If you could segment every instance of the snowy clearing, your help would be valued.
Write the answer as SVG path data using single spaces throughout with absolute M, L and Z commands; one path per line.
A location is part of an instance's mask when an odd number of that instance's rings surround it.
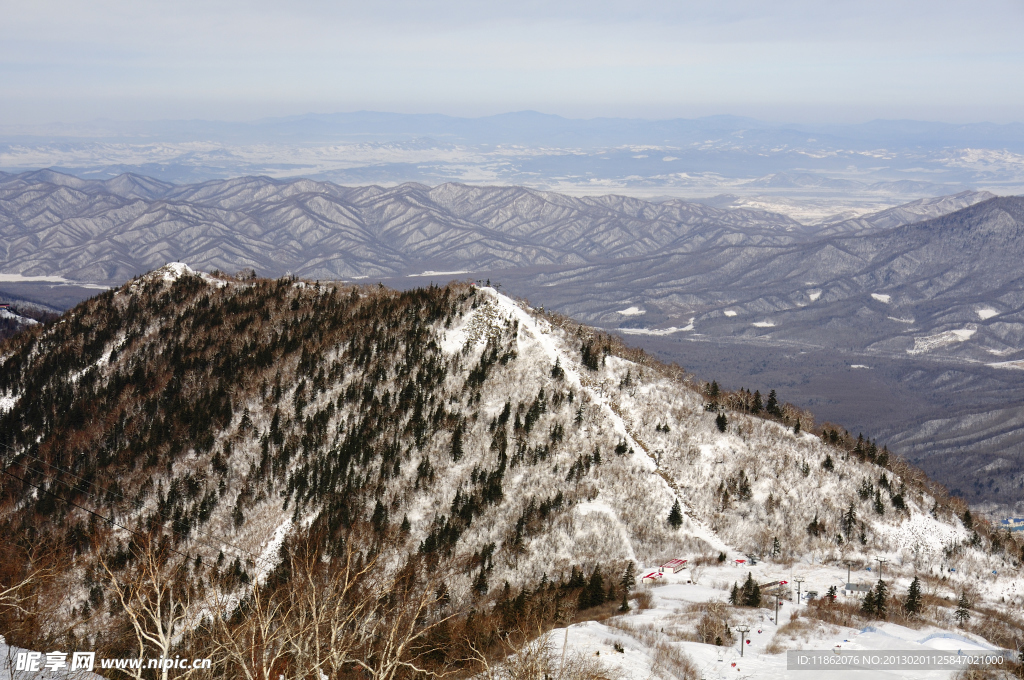
M 763 328 L 774 327 L 775 323 L 771 321 L 761 321 L 752 323 L 753 326 Z
M 795 575 L 806 578 L 803 590 L 823 592 L 828 586 L 846 581 L 845 569 L 797 564 L 790 570 L 760 564 L 752 568 L 722 567 L 703 567 L 698 584 L 689 583 L 691 570 L 661 576 L 654 585 L 642 586 L 639 591 L 651 596 L 652 608 L 639 610 L 635 599 L 631 601 L 632 611 L 600 622 L 588 621 L 551 631 L 546 639 L 556 660 L 565 654 L 588 659 L 625 678 L 682 677 L 680 665 L 673 667 L 673 657 L 687 657 L 698 677 L 710 679 L 755 677 L 775 680 L 820 677 L 853 679 L 867 677 L 864 671 L 824 671 L 788 670 L 786 650 L 903 652 L 920 653 L 935 651 L 993 652 L 1000 649 L 964 631 L 953 632 L 926 625 L 916 629 L 890 622 L 878 622 L 858 628 L 824 623 L 806 615 L 810 605 L 796 602 L 796 591 L 785 586 L 776 623 L 774 597 L 761 607 L 732 609 L 733 632 L 740 623 L 749 627 L 744 645 L 736 634 L 730 644 L 716 645 L 696 642 L 687 630 L 696 624 L 702 603 L 724 602 L 730 584 L 742 581 L 750 571 L 756 581 L 792 580 Z M 956 670 L 873 670 L 869 676 L 877 680 L 952 678 Z M 638 574 L 657 569 L 653 565 L 639 569 Z
M 5 319 L 10 319 L 25 325 L 37 325 L 39 321 L 18 315 L 6 309 L 0 309 L 0 318 Z
M 664 329 L 626 328 L 615 329 L 619 332 L 628 335 L 641 335 L 664 336 L 679 332 L 690 331 L 694 330 L 693 323 L 692 318 L 690 324 L 684 328 L 672 327 Z
M 725 316 L 730 317 L 735 317 L 737 314 L 737 312 L 733 310 L 726 310 L 723 312 Z
M 891 302 L 891 296 L 887 294 L 872 293 L 871 297 L 876 300 L 888 304 Z
M 907 354 L 919 354 L 934 350 L 941 347 L 969 340 L 976 332 L 977 328 L 962 329 L 947 331 L 933 335 L 920 337 L 914 337 L 914 348 L 907 350 Z
M 817 301 L 820 297 L 822 293 L 822 290 L 813 290 L 808 292 L 808 296 L 811 301 Z
M 418 274 L 412 274 L 408 275 L 409 278 L 431 276 L 452 276 L 465 274 L 469 273 L 469 270 L 439 271 L 428 270 Z M 367 278 L 365 277 L 351 277 L 354 278 Z
M 986 320 L 993 317 L 1001 313 L 994 309 L 990 308 L 977 309 L 977 313 L 981 320 Z
M 850 368 L 855 369 L 870 369 L 870 366 L 858 364 L 855 364 L 850 366 Z
M 641 309 L 635 306 L 631 306 L 627 308 L 616 312 L 617 313 L 624 316 L 634 316 L 646 314 L 646 310 Z
M 1011 361 L 999 362 L 985 364 L 988 366 L 994 368 L 1013 369 L 1024 370 L 1024 360 L 1015 360 Z

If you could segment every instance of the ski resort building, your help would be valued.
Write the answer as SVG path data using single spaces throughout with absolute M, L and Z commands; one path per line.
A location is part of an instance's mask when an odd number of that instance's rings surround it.
M 664 564 L 659 567 L 659 572 L 665 574 L 674 574 L 684 569 L 688 560 L 676 558 Z
M 846 583 L 844 587 L 844 594 L 848 596 L 855 595 L 862 595 L 872 591 L 873 587 L 871 584 L 863 583 Z
M 652 572 L 642 577 L 642 583 L 654 583 L 657 579 L 662 577 L 662 572 Z

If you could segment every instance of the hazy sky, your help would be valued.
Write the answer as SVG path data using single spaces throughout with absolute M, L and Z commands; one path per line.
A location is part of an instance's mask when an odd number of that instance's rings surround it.
M 700 2 L 651 0 L 612 2 L 598 0 L 489 2 L 462 0 L 334 1 L 304 0 L 164 0 L 0 0 L 0 124 L 105 118 L 190 118 L 251 119 L 267 116 L 366 109 L 476 116 L 528 108 L 573 117 L 616 116 L 663 118 L 728 113 L 791 121 L 859 121 L 878 117 L 1003 122 L 1024 120 L 1024 0 L 810 2 L 778 0 Z

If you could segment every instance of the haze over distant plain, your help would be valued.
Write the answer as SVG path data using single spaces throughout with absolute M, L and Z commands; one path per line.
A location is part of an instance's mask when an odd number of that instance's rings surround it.
M 788 0 L 766 4 L 742 0 L 714 4 L 660 0 L 476 3 L 465 0 L 364 2 L 181 1 L 177 3 L 49 0 L 37 3 L 4 3 L 0 34 L 0 87 L 4 93 L 0 124 L 23 125 L 55 121 L 207 118 L 245 121 L 270 116 L 366 109 L 476 116 L 530 108 L 572 117 L 619 116 L 653 118 L 690 117 L 726 113 L 797 122 L 856 122 L 877 118 L 1010 122 L 1022 119 L 1024 70 L 1024 4 L 1010 0 L 990 0 L 970 4 L 920 1 L 841 4 Z

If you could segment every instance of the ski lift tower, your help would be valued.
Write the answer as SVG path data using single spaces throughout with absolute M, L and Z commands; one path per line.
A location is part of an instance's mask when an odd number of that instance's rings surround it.
M 884 580 L 884 568 L 885 564 L 889 561 L 888 558 L 880 557 L 876 557 L 875 561 L 879 562 L 879 580 L 882 581 Z
M 736 626 L 736 630 L 741 633 L 740 649 L 741 651 L 741 659 L 743 656 L 744 646 L 746 643 L 746 634 L 750 631 L 750 627 L 745 625 L 740 626 Z
M 805 577 L 799 576 L 793 578 L 793 580 L 797 583 L 798 591 L 797 605 L 801 605 L 801 584 L 805 581 Z

